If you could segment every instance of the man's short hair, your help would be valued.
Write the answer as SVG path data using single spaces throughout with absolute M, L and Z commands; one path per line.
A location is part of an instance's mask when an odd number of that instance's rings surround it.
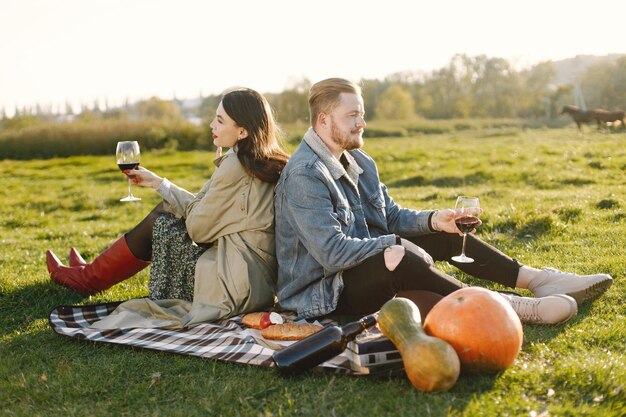
M 321 112 L 327 113 L 333 110 L 340 100 L 339 97 L 341 93 L 347 93 L 361 95 L 361 88 L 356 84 L 346 79 L 340 78 L 329 78 L 316 83 L 310 88 L 309 101 L 310 117 L 311 125 L 315 126 L 317 118 Z

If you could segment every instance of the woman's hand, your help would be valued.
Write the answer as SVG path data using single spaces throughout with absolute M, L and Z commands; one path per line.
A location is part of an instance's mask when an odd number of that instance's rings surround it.
M 163 179 L 149 170 L 140 166 L 137 169 L 123 171 L 133 184 L 144 187 L 150 187 L 156 189 L 161 183 Z
M 455 219 L 459 217 L 462 214 L 473 215 L 478 217 L 482 212 L 482 209 L 477 207 L 472 207 L 470 208 L 465 208 L 462 213 L 460 209 L 452 210 L 454 209 L 437 210 L 433 215 L 431 219 L 431 224 L 434 230 L 450 233 L 457 233 L 461 235 L 463 234 L 458 228 L 455 223 Z M 482 223 L 479 218 L 479 222 L 476 227 L 480 226 Z M 476 233 L 475 229 L 470 233 Z

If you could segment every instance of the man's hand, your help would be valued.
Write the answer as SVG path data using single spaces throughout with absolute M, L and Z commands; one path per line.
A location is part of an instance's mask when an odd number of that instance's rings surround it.
M 457 233 L 461 235 L 463 234 L 458 228 L 455 223 L 455 219 L 461 216 L 462 214 L 478 216 L 482 213 L 482 209 L 477 207 L 470 208 L 465 208 L 462 212 L 461 208 L 456 210 L 450 209 L 439 210 L 434 213 L 431 219 L 431 223 L 434 230 L 450 233 Z M 480 226 L 482 223 L 479 218 L 479 222 L 476 227 Z M 471 233 L 475 233 L 474 229 Z

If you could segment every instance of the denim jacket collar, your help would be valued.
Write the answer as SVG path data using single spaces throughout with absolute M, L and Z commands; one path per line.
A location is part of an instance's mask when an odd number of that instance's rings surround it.
M 342 154 L 348 162 L 347 171 L 338 159 L 334 157 L 324 142 L 316 133 L 313 128 L 310 128 L 305 134 L 303 139 L 307 144 L 318 156 L 326 166 L 334 179 L 337 180 L 345 175 L 351 180 L 356 189 L 358 186 L 359 175 L 363 173 L 362 169 L 357 163 L 353 156 L 349 152 L 345 151 Z

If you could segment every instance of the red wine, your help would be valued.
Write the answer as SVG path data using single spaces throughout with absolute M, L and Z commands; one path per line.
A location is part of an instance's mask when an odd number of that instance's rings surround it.
M 122 171 L 134 169 L 138 167 L 139 165 L 138 161 L 137 163 L 118 163 L 118 166 Z
M 478 217 L 469 215 L 465 216 L 455 219 L 456 225 L 460 231 L 464 233 L 468 233 L 472 231 L 478 225 L 480 221 Z

